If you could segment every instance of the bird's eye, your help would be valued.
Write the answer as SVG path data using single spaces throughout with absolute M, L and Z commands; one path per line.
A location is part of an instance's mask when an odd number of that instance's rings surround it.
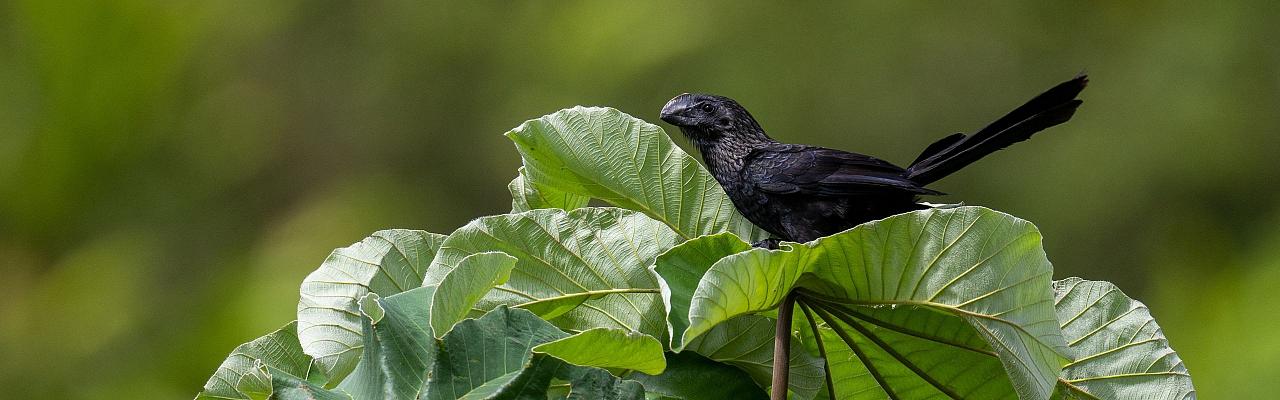
M 696 108 L 700 111 L 706 113 L 710 113 L 714 110 L 712 108 L 709 104 L 705 103 L 702 103 Z

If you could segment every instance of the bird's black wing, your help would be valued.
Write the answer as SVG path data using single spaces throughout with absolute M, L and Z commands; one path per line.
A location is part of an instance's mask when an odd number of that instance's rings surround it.
M 921 186 L 907 179 L 903 168 L 869 156 L 837 150 L 811 146 L 790 144 L 777 144 L 754 150 L 744 159 L 743 178 L 762 192 L 781 194 L 795 193 L 837 197 L 864 194 L 892 192 L 904 192 L 922 194 L 942 194 Z

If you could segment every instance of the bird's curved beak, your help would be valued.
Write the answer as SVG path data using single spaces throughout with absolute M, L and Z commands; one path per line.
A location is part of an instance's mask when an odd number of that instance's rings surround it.
M 680 126 L 687 126 L 688 118 L 683 115 L 684 111 L 692 105 L 691 96 L 689 93 L 684 93 L 673 98 L 664 106 L 660 112 L 660 119 L 673 125 Z

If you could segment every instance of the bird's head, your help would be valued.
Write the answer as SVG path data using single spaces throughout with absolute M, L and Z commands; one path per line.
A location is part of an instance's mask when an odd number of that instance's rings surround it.
M 722 138 L 737 139 L 767 139 L 760 126 L 745 108 L 730 98 L 715 95 L 686 93 L 675 97 L 664 106 L 660 113 L 660 118 L 664 121 L 680 128 L 683 134 L 693 141 L 703 143 L 718 140 Z

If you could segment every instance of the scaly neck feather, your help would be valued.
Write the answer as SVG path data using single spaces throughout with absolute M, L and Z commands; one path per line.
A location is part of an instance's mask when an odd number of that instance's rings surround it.
M 752 151 L 778 142 L 767 136 L 762 130 L 755 126 L 747 129 L 719 134 L 696 133 L 687 135 L 698 149 L 709 172 L 723 185 L 729 182 L 737 181 L 743 167 L 744 160 Z

